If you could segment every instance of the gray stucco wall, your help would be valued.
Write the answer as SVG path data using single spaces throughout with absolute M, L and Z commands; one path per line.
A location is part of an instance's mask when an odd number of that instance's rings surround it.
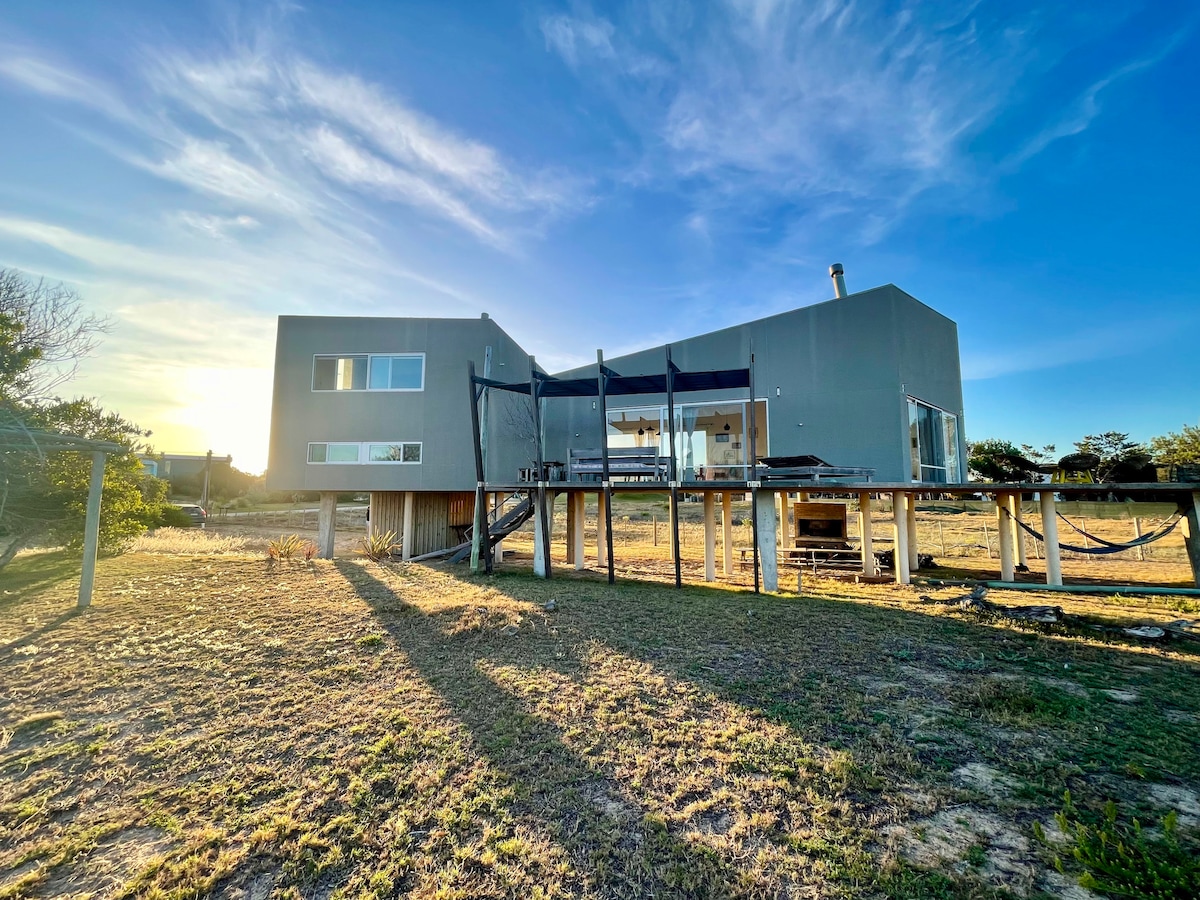
M 956 324 L 890 284 L 849 296 L 673 343 L 673 360 L 683 371 L 746 367 L 753 340 L 757 397 L 768 401 L 767 441 L 771 455 L 815 454 L 836 465 L 875 467 L 880 481 L 910 481 L 907 393 L 960 416 L 960 446 L 962 399 Z M 565 460 L 568 447 L 600 447 L 601 433 L 598 414 L 588 399 L 546 401 L 547 457 Z M 611 368 L 624 375 L 660 373 L 666 370 L 663 346 L 606 361 Z M 746 398 L 743 390 L 678 396 L 684 402 Z M 663 396 L 612 398 L 609 407 L 665 404 Z M 564 377 L 595 376 L 595 365 L 560 374 Z
M 511 382 L 529 379 L 528 355 L 491 319 L 449 319 L 306 317 L 284 316 L 278 322 L 267 487 L 273 490 L 410 491 L 472 491 L 476 483 L 466 366 L 473 359 L 482 375 L 486 347 L 493 347 L 493 377 Z M 425 352 L 425 390 L 416 392 L 312 391 L 314 355 L 408 353 Z M 358 464 L 308 464 L 308 442 L 421 441 L 423 461 L 418 465 Z M 490 441 L 488 480 L 510 480 L 532 454 L 523 441 L 498 439 Z M 491 433 L 512 432 L 511 422 L 521 425 L 528 399 L 493 394 L 490 421 Z

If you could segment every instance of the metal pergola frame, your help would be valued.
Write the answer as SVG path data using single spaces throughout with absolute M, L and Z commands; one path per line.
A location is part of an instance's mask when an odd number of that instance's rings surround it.
M 98 549 L 99 520 L 102 499 L 104 474 L 107 457 L 112 454 L 127 452 L 129 448 L 117 443 L 90 439 L 53 432 L 6 426 L 0 428 L 0 451 L 51 452 L 64 451 L 91 452 L 92 460 L 84 529 L 84 544 L 77 607 L 81 609 L 89 607 L 93 590 Z
M 748 388 L 750 395 L 749 447 L 750 471 L 754 475 L 757 462 L 757 435 L 753 372 L 754 354 L 751 342 L 747 368 L 690 372 L 684 372 L 672 361 L 670 344 L 665 347 L 666 371 L 660 375 L 623 376 L 604 365 L 603 350 L 597 350 L 597 376 L 593 378 L 560 379 L 538 371 L 534 356 L 529 356 L 530 382 L 506 383 L 477 375 L 474 360 L 469 363 L 473 434 L 477 481 L 475 522 L 482 520 L 478 513 L 485 501 L 487 486 L 485 464 L 486 450 L 478 405 L 490 389 L 530 395 L 535 434 L 536 498 L 546 578 L 551 577 L 550 532 L 545 500 L 548 485 L 545 474 L 540 400 L 562 397 L 596 398 L 601 430 L 601 491 L 604 495 L 608 582 L 615 583 L 612 529 L 612 488 L 607 440 L 607 397 L 666 394 L 668 411 L 670 448 L 668 467 L 672 550 L 676 588 L 682 586 L 678 513 L 679 483 L 675 450 L 674 409 L 675 393 Z M 484 518 L 473 534 L 473 560 L 478 559 L 481 548 L 486 572 L 493 572 L 494 549 Z M 759 481 L 752 477 L 743 488 L 751 493 L 755 592 L 760 588 L 757 509 Z

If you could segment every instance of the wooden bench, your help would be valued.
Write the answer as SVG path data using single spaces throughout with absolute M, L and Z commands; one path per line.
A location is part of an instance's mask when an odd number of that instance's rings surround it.
M 653 480 L 665 480 L 668 459 L 660 455 L 656 448 L 615 448 L 608 451 L 610 477 L 633 478 L 649 478 Z M 603 454 L 601 449 L 570 449 L 567 468 L 567 476 L 569 481 L 598 480 L 603 476 Z

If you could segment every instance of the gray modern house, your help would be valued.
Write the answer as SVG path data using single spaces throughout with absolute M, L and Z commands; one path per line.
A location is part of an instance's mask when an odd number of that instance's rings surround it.
M 486 313 L 481 319 L 281 317 L 278 325 L 268 480 L 270 490 L 320 490 L 331 523 L 335 492 L 370 492 L 373 525 L 401 533 L 406 557 L 454 545 L 472 520 L 477 476 L 467 365 L 495 381 L 516 384 L 530 379 L 532 360 Z M 834 465 L 872 468 L 882 482 L 957 482 L 966 479 L 957 325 L 892 284 L 846 295 L 839 266 L 833 270 L 836 299 L 672 343 L 672 361 L 685 372 L 747 368 L 753 351 L 758 457 L 814 455 Z M 607 405 L 607 434 L 602 436 L 595 398 L 571 397 L 542 402 L 544 460 L 563 463 L 579 448 L 655 448 L 666 457 L 673 429 L 678 481 L 750 481 L 750 398 L 744 389 L 675 395 L 673 423 L 663 395 L 611 398 Z M 527 478 L 536 452 L 528 397 L 492 390 L 481 427 L 486 433 L 485 482 L 507 485 Z M 604 361 L 607 367 L 623 376 L 663 374 L 666 348 L 659 347 Z M 553 377 L 595 378 L 596 365 Z M 550 478 L 566 477 L 565 467 L 552 467 Z

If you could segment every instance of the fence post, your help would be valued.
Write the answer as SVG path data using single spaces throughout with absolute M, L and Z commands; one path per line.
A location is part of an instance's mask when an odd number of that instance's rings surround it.
M 987 557 L 992 559 L 992 554 L 990 544 L 990 536 L 986 522 L 983 527 Z
M 1143 537 L 1140 517 L 1134 517 L 1133 519 L 1135 539 L 1139 540 Z M 1137 558 L 1141 561 L 1145 561 L 1145 547 L 1140 545 L 1136 548 Z

